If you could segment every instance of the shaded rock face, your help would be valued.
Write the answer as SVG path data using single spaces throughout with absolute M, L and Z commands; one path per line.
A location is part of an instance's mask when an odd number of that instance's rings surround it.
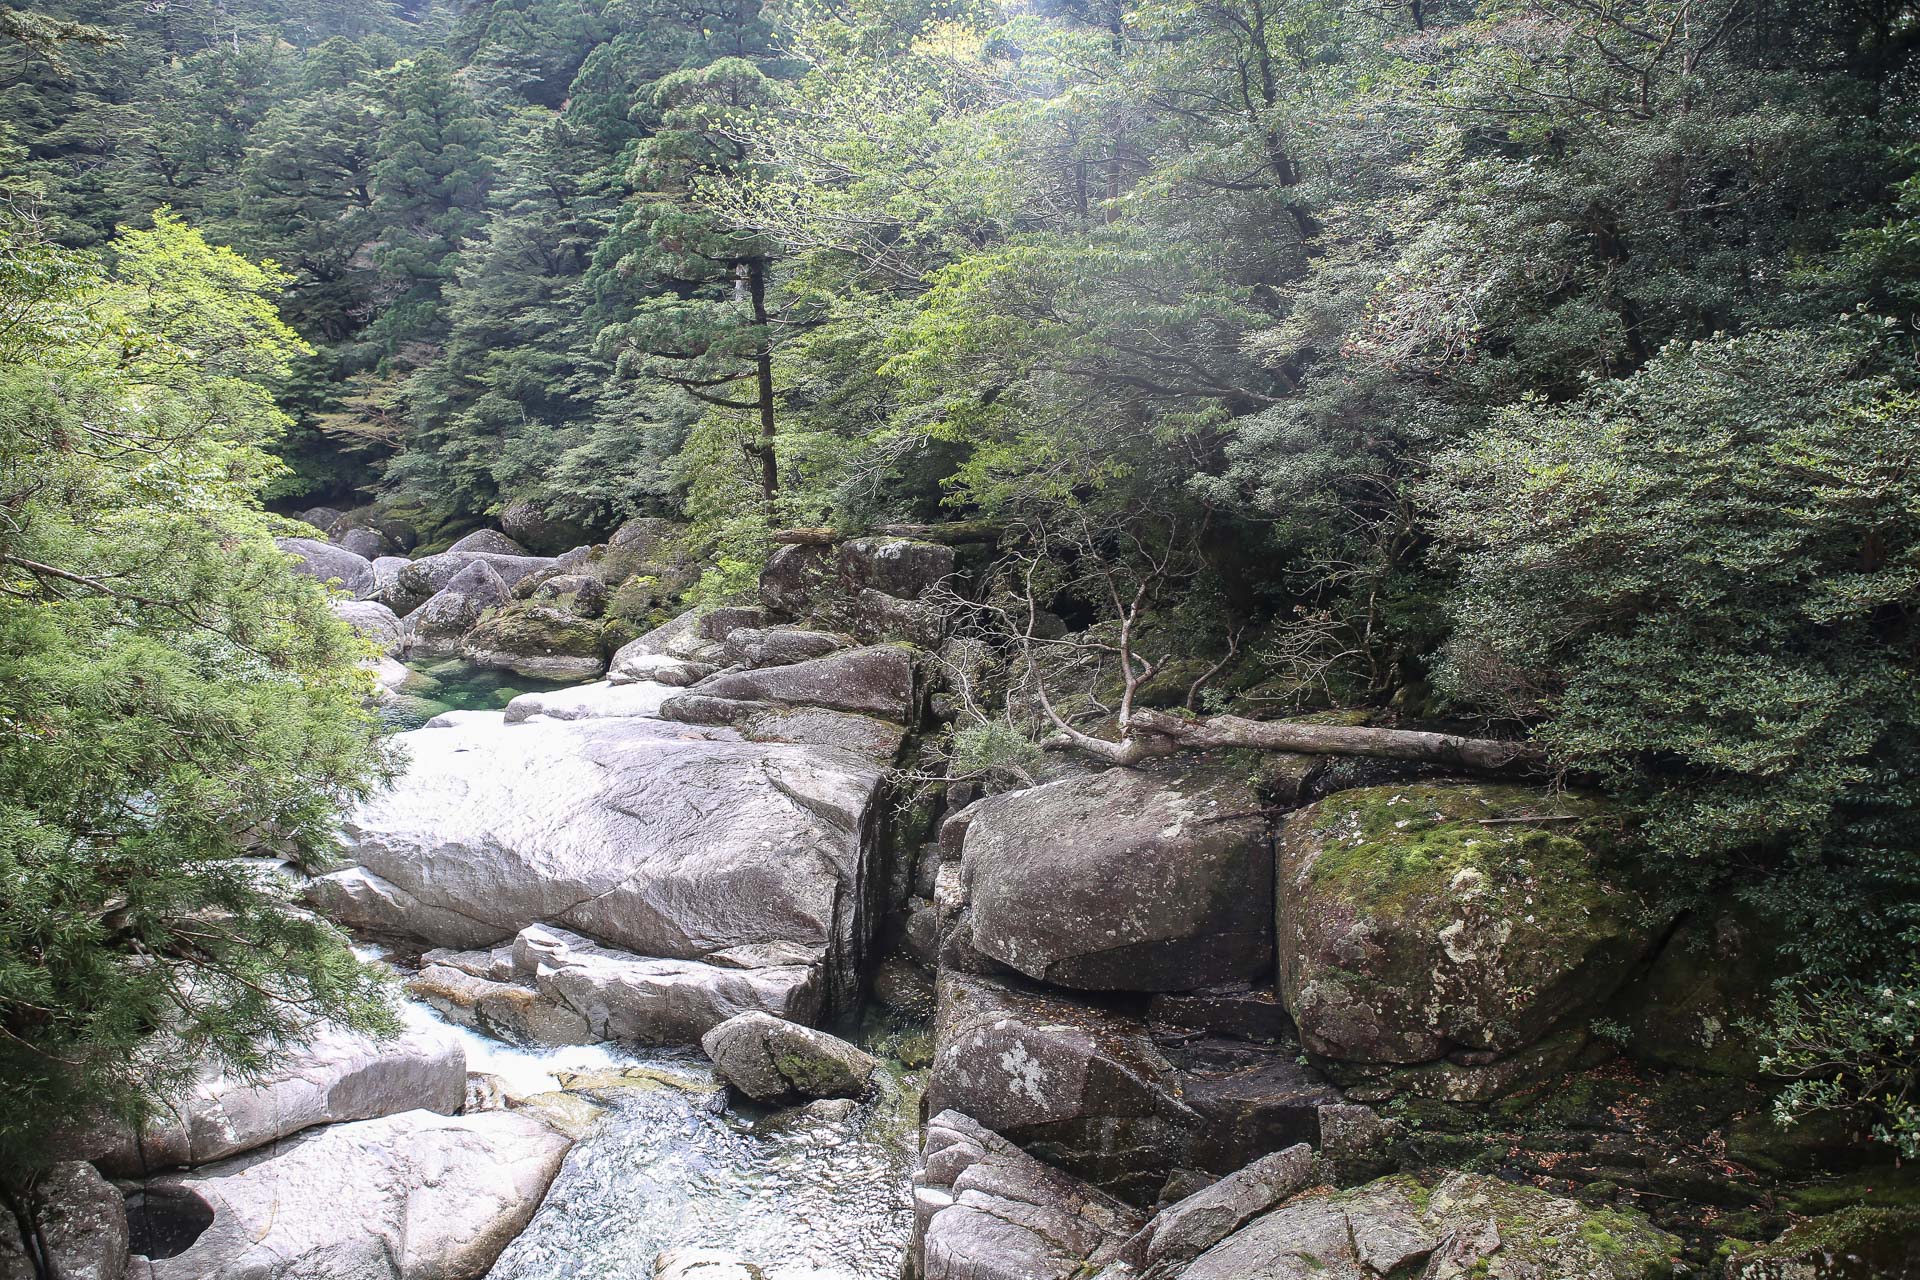
M 478 666 L 512 671 L 531 678 L 552 680 L 591 679 L 605 671 L 606 661 L 602 652 L 598 625 L 550 602 L 515 600 L 491 613 L 466 633 L 461 651 Z
M 879 1061 L 843 1039 L 763 1013 L 744 1013 L 712 1027 L 699 1041 L 722 1079 L 746 1095 L 762 1102 L 826 1098 L 856 1098 L 866 1092 Z
M 912 657 L 906 649 L 891 645 L 875 645 L 787 665 L 721 673 L 691 687 L 695 694 L 728 700 L 802 704 L 831 710 L 874 715 L 904 723 L 912 721 L 915 702 L 915 684 Z
M 645 957 L 700 961 L 734 947 L 794 943 L 819 966 L 828 1007 L 849 999 L 870 920 L 866 905 L 883 775 L 880 767 L 843 751 L 740 741 L 734 733 L 629 717 L 562 722 L 538 720 L 505 728 L 493 719 L 399 735 L 412 764 L 397 786 L 360 807 L 342 826 L 351 868 L 312 881 L 310 897 L 325 912 L 344 923 L 462 948 L 491 944 L 534 924 L 551 923 Z
M 1627 1050 L 1637 1059 L 1659 1065 L 1745 1078 L 1759 1075 L 1761 1049 L 1744 1026 L 1765 1014 L 1774 981 L 1787 973 L 1779 952 L 1779 930 L 1748 910 L 1737 910 L 1686 919 L 1659 951 L 1646 975 L 1623 991 L 1620 1000 L 1631 1035 Z
M 1146 1201 L 1182 1156 L 1203 1122 L 1181 1097 L 1179 1074 L 1139 1023 L 1020 983 L 946 972 L 939 978 L 935 1057 L 927 1083 L 927 1109 L 961 1111 L 1048 1161 L 1130 1200 Z
M 411 652 L 423 655 L 451 655 L 459 652 L 463 639 L 488 609 L 504 605 L 510 598 L 506 582 L 486 562 L 475 562 L 465 567 L 430 599 L 407 617 L 407 644 Z
M 870 537 L 847 540 L 829 547 L 785 546 L 773 553 L 759 582 L 762 601 L 769 610 L 786 616 L 812 619 L 830 629 L 848 631 L 865 642 L 902 638 L 931 648 L 938 645 L 942 626 L 939 614 L 918 601 L 935 585 L 954 572 L 955 554 L 951 547 L 899 538 Z
M 1769 1244 L 1738 1248 L 1727 1261 L 1727 1280 L 1905 1280 L 1920 1273 L 1920 1208 L 1876 1208 L 1856 1206 L 1803 1221 Z
M 333 585 L 349 594 L 358 594 L 372 582 L 372 563 L 367 557 L 323 541 L 307 538 L 275 538 L 276 546 L 293 557 L 293 567 L 296 572 Z
M 1280 835 L 1276 892 L 1280 990 L 1306 1049 L 1329 1058 L 1358 1063 L 1424 1064 L 1452 1055 L 1456 1063 L 1477 1068 L 1535 1045 L 1557 1024 L 1595 1006 L 1618 987 L 1652 942 L 1639 896 L 1607 877 L 1599 857 L 1580 841 L 1584 823 L 1511 821 L 1541 814 L 1590 813 L 1583 802 L 1526 788 L 1427 782 L 1341 792 L 1291 815 Z
M 348 529 L 333 538 L 335 545 L 371 560 L 394 550 L 392 543 L 378 529 L 362 526 Z
M 174 1099 L 135 1144 L 128 1134 L 91 1153 L 106 1170 L 125 1176 L 174 1165 L 199 1165 L 249 1151 L 313 1126 L 374 1118 L 422 1108 L 449 1114 L 461 1108 L 466 1084 L 466 1057 L 458 1037 L 441 1027 L 417 1026 L 394 1038 L 379 1040 L 333 1026 L 322 1026 L 303 1044 L 292 1046 L 266 1074 L 254 1080 L 238 1080 L 215 1072 L 204 1074 L 183 1097 Z
M 1138 1212 L 1037 1160 L 965 1114 L 948 1109 L 935 1115 L 926 1128 L 924 1168 L 915 1175 L 915 1256 L 920 1259 L 922 1280 L 1062 1280 L 1087 1275 L 1117 1256 L 1142 1223 Z
M 42 1176 L 36 1190 L 42 1206 L 40 1225 L 46 1248 L 62 1280 L 122 1280 L 129 1271 L 129 1232 L 125 1198 L 92 1165 L 80 1160 L 55 1163 Z M 0 1227 L 0 1280 L 34 1280 L 36 1270 L 20 1246 L 18 1232 L 10 1216 Z
M 1226 767 L 1200 765 L 1171 770 L 1114 769 L 991 798 L 969 809 L 963 856 L 973 909 L 973 943 L 981 952 L 1025 975 L 1055 985 L 1096 990 L 1181 991 L 1262 975 L 1273 967 L 1273 861 L 1259 804 L 1245 780 Z
M 497 1111 L 452 1118 L 414 1110 L 405 1114 L 316 1129 L 276 1148 L 180 1175 L 151 1180 L 146 1193 L 186 1198 L 212 1210 L 212 1223 L 184 1253 L 150 1263 L 152 1280 L 309 1280 L 322 1275 L 360 1280 L 477 1280 L 535 1212 L 571 1144 L 569 1139 L 524 1113 Z
M 846 647 L 846 640 L 830 633 L 801 629 L 777 629 L 742 627 L 733 630 L 721 638 L 728 656 L 733 662 L 750 667 L 759 667 L 783 665 L 824 657 Z

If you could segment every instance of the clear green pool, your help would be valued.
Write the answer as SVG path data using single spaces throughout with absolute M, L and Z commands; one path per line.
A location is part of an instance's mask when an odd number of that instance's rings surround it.
M 381 705 L 381 718 L 388 732 L 397 733 L 418 728 L 440 713 L 456 710 L 499 710 L 520 693 L 558 689 L 577 682 L 554 682 L 531 679 L 509 672 L 479 667 L 461 658 L 431 658 L 403 662 L 411 674 L 395 695 Z

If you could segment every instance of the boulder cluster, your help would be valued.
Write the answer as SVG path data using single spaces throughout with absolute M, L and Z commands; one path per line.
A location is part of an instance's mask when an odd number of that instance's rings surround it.
M 417 537 L 404 522 L 380 517 L 373 508 L 347 513 L 316 507 L 299 516 L 325 536 L 278 539 L 299 572 L 328 583 L 341 593 L 334 610 L 381 650 L 376 673 L 384 687 L 395 688 L 405 675 L 394 657 L 460 657 L 480 666 L 556 682 L 592 679 L 606 672 L 610 652 L 635 633 L 629 623 L 678 595 L 696 575 L 679 550 L 679 527 L 658 519 L 631 520 L 604 543 L 558 547 L 553 538 L 581 532 L 565 522 L 535 522 L 526 510 L 518 522 L 474 530 L 440 550 L 409 556 Z

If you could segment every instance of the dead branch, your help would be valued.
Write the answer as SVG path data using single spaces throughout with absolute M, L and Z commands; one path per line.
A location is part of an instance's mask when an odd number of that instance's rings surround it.
M 1003 526 L 982 522 L 955 522 L 942 524 L 884 524 L 859 532 L 844 532 L 826 527 L 786 529 L 768 535 L 772 543 L 788 545 L 830 546 L 855 537 L 870 536 L 900 537 L 949 545 L 997 542 L 1005 531 Z
M 1130 718 L 1119 741 L 1099 739 L 1073 729 L 1055 734 L 1041 744 L 1048 750 L 1077 750 L 1115 764 L 1128 766 L 1181 752 L 1215 749 L 1245 749 L 1319 755 L 1351 755 L 1440 765 L 1472 772 L 1497 773 L 1534 770 L 1545 766 L 1544 752 L 1531 742 L 1472 738 L 1432 732 L 1277 721 L 1255 721 L 1227 714 L 1191 720 L 1155 710 L 1140 710 Z

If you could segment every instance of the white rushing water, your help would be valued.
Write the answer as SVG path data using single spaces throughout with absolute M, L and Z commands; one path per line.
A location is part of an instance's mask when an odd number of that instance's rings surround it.
M 725 1250 L 783 1280 L 897 1280 L 912 1227 L 910 1180 L 917 1137 L 918 1079 L 889 1060 L 873 1095 L 847 1115 L 820 1108 L 763 1109 L 723 1091 L 697 1049 L 638 1049 L 614 1044 L 516 1047 L 452 1023 L 424 1003 L 408 1000 L 403 1007 L 408 1021 L 448 1026 L 466 1045 L 468 1072 L 495 1076 L 503 1093 L 522 1098 L 581 1084 L 574 1076 L 634 1071 L 643 1078 L 631 1085 L 583 1090 L 606 1111 L 599 1124 L 576 1143 L 537 1214 L 490 1271 L 488 1280 L 651 1280 L 659 1253 L 684 1246 Z M 882 1053 L 878 1029 L 864 1037 L 871 1052 Z M 364 958 L 386 958 L 378 948 L 365 947 Z

